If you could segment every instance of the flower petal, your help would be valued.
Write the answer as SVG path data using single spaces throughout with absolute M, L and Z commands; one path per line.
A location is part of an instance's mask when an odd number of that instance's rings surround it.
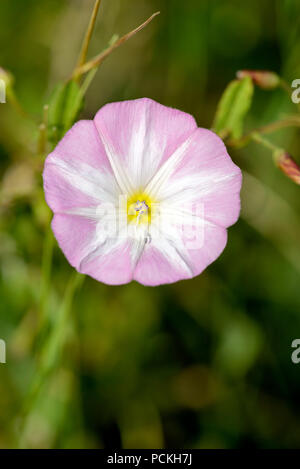
M 172 283 L 186 278 L 190 278 L 191 275 L 181 257 L 175 249 L 165 240 L 163 242 L 157 243 L 153 241 L 149 244 L 145 245 L 143 253 L 135 269 L 133 279 L 146 286 L 156 286 L 162 284 Z
M 130 253 L 130 244 L 126 241 L 117 244 L 106 253 L 102 254 L 100 249 L 96 256 L 92 258 L 81 267 L 80 272 L 87 274 L 99 281 L 107 284 L 114 285 L 126 284 L 132 280 L 132 267 Z
M 84 218 L 67 215 L 58 214 L 54 215 L 51 226 L 60 247 L 64 253 L 70 264 L 78 270 L 81 262 L 94 241 L 95 229 L 95 223 L 92 221 Z
M 127 240 L 121 237 L 105 237 L 101 239 L 94 222 L 85 218 L 67 215 L 55 214 L 52 223 L 52 228 L 59 245 L 69 262 L 74 267 L 80 272 L 89 275 L 99 281 L 109 284 L 121 284 L 130 282 L 132 279 L 132 266 L 130 254 L 130 246 Z
M 119 239 L 117 233 L 113 233 L 110 238 L 107 230 L 108 216 L 115 216 L 115 207 L 119 192 L 108 158 L 93 121 L 80 121 L 67 133 L 51 154 L 47 157 L 43 174 L 45 194 L 47 202 L 54 213 L 52 228 L 56 238 L 61 248 L 71 265 L 79 271 L 90 271 L 92 276 L 95 259 L 102 265 L 101 257 L 108 258 L 110 252 L 115 251 L 119 245 L 125 243 L 124 238 Z M 103 270 L 104 265 L 99 270 L 99 276 Z M 115 277 L 121 279 L 121 272 Z M 111 207 L 107 214 L 107 207 Z
M 144 251 L 134 273 L 134 278 L 145 285 L 154 285 L 173 282 L 198 275 L 222 253 L 227 241 L 227 233 L 226 228 L 236 221 L 239 214 L 240 204 L 241 171 L 231 160 L 222 141 L 212 132 L 202 129 L 197 129 L 173 154 L 160 168 L 148 186 L 162 202 L 158 204 L 157 212 L 159 216 L 158 231 L 160 235 L 154 238 L 150 246 L 146 245 Z
M 54 212 L 52 227 L 59 244 L 69 261 L 77 270 L 105 283 L 112 284 L 126 283 L 134 279 L 145 285 L 158 285 L 192 277 L 200 273 L 219 256 L 226 244 L 227 236 L 226 228 L 236 221 L 240 206 L 239 194 L 241 183 L 241 171 L 231 160 L 222 141 L 212 132 L 198 128 L 192 116 L 164 106 L 147 99 L 109 104 L 100 110 L 93 121 L 80 121 L 66 135 L 46 160 L 44 172 L 44 184 L 47 202 Z M 151 209 L 151 225 L 148 232 L 147 226 L 133 234 L 123 232 L 124 225 L 113 233 L 106 228 L 124 217 L 118 207 L 118 196 L 122 194 L 129 195 L 138 189 L 144 189 L 159 202 L 163 225 L 157 224 L 154 205 Z M 194 214 L 193 206 L 202 208 Z M 191 233 L 196 235 L 196 240 L 189 238 Z
M 189 248 L 189 244 L 185 247 L 179 234 L 177 241 L 174 237 L 172 243 L 168 237 L 163 240 L 152 241 L 151 244 L 147 244 L 134 272 L 134 279 L 139 282 L 147 286 L 155 286 L 167 283 L 171 283 L 198 275 L 222 253 L 227 243 L 227 230 L 209 223 L 205 223 L 203 237 L 202 241 L 197 248 Z
M 51 209 L 55 212 L 64 212 L 75 207 L 88 207 L 95 206 L 102 202 L 114 202 L 118 192 L 114 177 L 102 143 L 99 138 L 98 133 L 92 121 L 80 121 L 67 133 L 51 154 L 47 157 L 43 174 L 45 194 L 47 202 Z
M 122 167 L 135 190 L 144 186 L 148 183 L 162 163 L 182 144 L 197 127 L 195 120 L 191 115 L 159 104 L 152 100 L 144 98 L 131 101 L 106 104 L 97 114 L 94 120 L 100 136 L 106 143 L 108 151 L 113 161 L 112 165 L 117 174 Z M 119 179 L 125 179 L 123 174 Z
M 178 165 L 164 180 L 158 191 L 158 197 L 173 206 L 180 208 L 182 204 L 198 205 L 203 206 L 204 218 L 220 226 L 227 227 L 235 223 L 239 215 L 240 207 L 240 191 L 242 178 L 240 169 L 232 161 L 221 139 L 211 131 L 199 128 L 192 134 L 180 155 L 180 160 L 177 160 Z M 164 170 L 163 166 L 160 171 Z

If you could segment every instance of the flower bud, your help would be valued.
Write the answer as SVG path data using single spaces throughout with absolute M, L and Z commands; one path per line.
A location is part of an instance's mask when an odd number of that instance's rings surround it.
M 271 71 L 261 70 L 263 71 L 257 70 L 242 70 L 237 72 L 237 79 L 241 79 L 247 76 L 250 76 L 253 81 L 254 84 L 261 88 L 266 90 L 270 90 L 274 89 L 278 87 L 280 83 L 280 77 L 275 73 Z
M 279 150 L 275 152 L 274 151 L 274 155 L 275 163 L 283 173 L 296 183 L 296 184 L 300 185 L 300 167 L 288 153 L 282 150 L 283 151 Z

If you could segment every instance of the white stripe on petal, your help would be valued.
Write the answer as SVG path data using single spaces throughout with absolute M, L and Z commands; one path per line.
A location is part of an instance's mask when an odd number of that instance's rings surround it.
M 151 197 L 156 198 L 157 194 L 160 189 L 173 173 L 184 156 L 187 149 L 193 140 L 193 134 L 179 146 L 176 150 L 165 162 L 160 168 L 152 179 L 146 187 L 145 192 Z
M 126 236 L 126 232 L 122 233 L 118 232 L 113 235 L 102 226 L 100 221 L 95 231 L 93 238 L 86 247 L 85 251 L 80 262 L 79 268 L 80 272 L 87 264 L 95 259 L 100 256 L 104 256 L 119 248 L 124 242 L 127 238 Z
M 166 144 L 166 137 L 160 134 L 160 140 L 158 140 L 153 121 L 155 118 L 152 107 L 153 103 L 147 100 L 139 115 L 139 120 L 135 120 L 130 138 L 129 148 L 127 157 L 128 171 L 135 188 L 144 188 L 149 182 L 157 170 L 162 155 L 165 150 Z
M 160 189 L 159 196 L 161 199 L 172 204 L 177 203 L 187 203 L 194 200 L 198 200 L 222 188 L 222 184 L 232 179 L 236 178 L 236 171 L 233 170 L 232 174 L 220 175 L 214 170 L 204 170 L 194 174 L 190 174 L 172 178 Z
M 197 206 L 189 206 L 189 204 L 181 204 L 162 202 L 160 205 L 160 210 L 159 215 L 161 224 L 168 226 L 170 224 L 181 225 L 185 225 L 202 226 L 204 222 L 204 212 L 202 203 Z
M 114 179 L 110 173 L 102 173 L 90 166 L 77 160 L 73 162 L 67 162 L 54 155 L 45 164 L 54 166 L 59 169 L 59 173 L 71 186 L 85 194 L 99 201 L 114 201 L 117 193 L 116 186 L 114 182 Z
M 137 239 L 132 237 L 131 242 L 131 253 L 130 251 L 131 256 L 132 268 L 135 269 L 141 257 L 144 250 L 144 248 L 146 244 L 146 238 L 141 238 Z
M 97 206 L 95 207 L 77 207 L 70 209 L 57 212 L 57 213 L 69 215 L 79 216 L 87 219 L 96 221 L 99 220 L 99 211 Z
M 133 188 L 129 179 L 125 171 L 122 167 L 119 161 L 119 158 L 115 151 L 114 147 L 108 136 L 106 136 L 104 132 L 98 127 L 99 136 L 103 144 L 109 161 L 116 180 L 122 193 L 127 195 L 133 193 Z
M 170 237 L 169 239 L 161 237 L 161 239 L 153 240 L 153 245 L 156 249 L 162 253 L 162 254 L 175 270 L 184 270 L 191 278 L 194 274 L 193 273 L 192 264 L 189 255 L 182 242 L 180 242 L 178 238 L 174 238 Z
M 156 216 L 155 216 L 150 226 L 151 245 L 161 252 L 168 261 L 175 269 L 179 269 L 185 271 L 189 276 L 193 276 L 192 262 L 183 241 L 183 235 L 179 225 L 177 225 L 170 220 L 166 219 L 165 221 Z

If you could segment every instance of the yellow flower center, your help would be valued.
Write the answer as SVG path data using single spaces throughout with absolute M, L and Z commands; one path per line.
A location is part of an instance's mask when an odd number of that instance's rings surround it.
M 143 193 L 136 193 L 128 199 L 127 204 L 127 211 L 128 223 L 143 224 L 150 224 L 151 220 L 151 206 L 153 203 L 147 195 Z

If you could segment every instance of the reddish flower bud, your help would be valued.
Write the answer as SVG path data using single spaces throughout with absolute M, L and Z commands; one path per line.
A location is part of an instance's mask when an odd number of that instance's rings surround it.
M 274 153 L 274 155 L 275 163 L 283 173 L 287 176 L 297 184 L 300 185 L 300 167 L 288 153 L 284 151 L 278 151 Z
M 275 73 L 271 71 L 259 70 L 242 70 L 237 72 L 237 78 L 241 79 L 247 76 L 250 76 L 253 81 L 254 84 L 261 88 L 266 90 L 270 90 L 274 89 L 278 87 L 280 83 L 280 77 Z

